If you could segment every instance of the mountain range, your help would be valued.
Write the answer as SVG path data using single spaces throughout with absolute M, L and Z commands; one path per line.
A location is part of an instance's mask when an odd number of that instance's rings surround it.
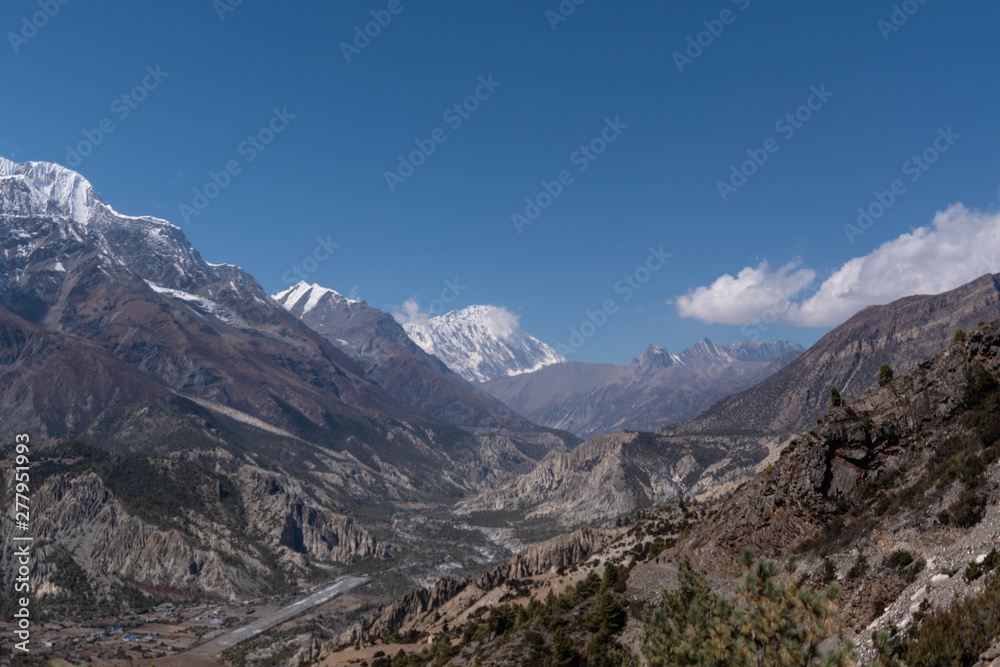
M 796 505 L 792 535 L 811 540 L 831 512 L 831 484 L 853 494 L 871 446 L 895 457 L 895 441 L 873 415 L 870 436 L 861 437 L 849 414 L 826 417 L 832 385 L 867 414 L 885 412 L 913 438 L 918 419 L 944 429 L 962 391 L 957 355 L 924 359 L 949 347 L 957 331 L 1000 318 L 1000 277 L 988 275 L 945 294 L 910 297 L 862 311 L 806 349 L 787 341 L 718 344 L 706 339 L 675 355 L 654 344 L 628 366 L 568 362 L 520 328 L 517 317 L 500 307 L 479 306 L 407 323 L 329 288 L 299 282 L 272 297 L 239 266 L 207 263 L 179 229 L 165 220 L 118 214 L 82 176 L 57 164 L 0 162 L 0 438 L 29 431 L 33 442 L 33 492 L 42 511 L 36 522 L 38 582 L 66 617 L 84 618 L 144 604 L 150 589 L 239 597 L 293 590 L 293 580 L 381 572 L 391 593 L 439 578 L 442 567 L 481 572 L 529 544 L 576 526 L 610 522 L 683 497 L 711 501 L 735 492 L 741 506 L 719 514 L 715 524 L 727 543 L 701 531 L 694 542 L 705 558 L 728 554 L 741 522 L 771 522 L 760 532 L 762 548 L 784 547 L 780 510 L 758 515 L 742 505 L 771 497 L 768 483 L 739 486 L 774 465 L 787 497 L 805 460 L 822 510 Z M 854 429 L 831 450 L 840 469 L 819 473 L 815 444 L 824 434 L 793 438 L 822 418 L 826 428 Z M 963 364 L 976 359 L 995 371 L 995 330 L 961 348 Z M 908 378 L 871 394 L 882 363 Z M 587 537 L 591 551 L 614 541 Z
M 830 332 L 790 364 L 754 386 L 724 398 L 692 418 L 663 426 L 642 437 L 595 438 L 566 453 L 553 453 L 530 472 L 513 477 L 461 504 L 467 512 L 484 511 L 516 506 L 529 515 L 551 515 L 568 527 L 605 520 L 664 501 L 664 497 L 696 496 L 713 498 L 730 492 L 775 458 L 799 430 L 814 425 L 830 406 L 830 387 L 839 387 L 846 400 L 859 398 L 878 385 L 878 368 L 886 362 L 898 373 L 905 373 L 951 343 L 958 329 L 972 331 L 982 322 L 1000 319 L 1000 276 L 986 275 L 957 289 L 937 295 L 915 295 L 881 306 L 870 306 Z
M 484 389 L 533 423 L 569 431 L 581 437 L 590 438 L 620 430 L 650 430 L 694 415 L 726 396 L 751 386 L 781 369 L 805 351 L 799 344 L 787 341 L 745 342 L 720 345 L 706 339 L 676 355 L 654 344 L 628 366 L 568 362 L 549 366 L 533 372 L 491 380 L 483 384 Z
M 937 295 L 913 295 L 885 305 L 867 307 L 824 336 L 796 360 L 759 384 L 722 400 L 695 418 L 669 427 L 671 433 L 717 433 L 722 432 L 795 433 L 812 426 L 828 407 L 831 387 L 836 387 L 845 399 L 853 401 L 875 385 L 880 366 L 887 363 L 898 373 L 906 372 L 924 359 L 936 353 L 951 341 L 957 329 L 973 330 L 980 324 L 1000 317 L 1000 278 L 987 274 L 961 287 Z
M 501 475 L 529 470 L 548 453 L 575 445 L 575 437 L 532 426 L 440 365 L 431 373 L 432 360 L 404 340 L 400 363 L 371 370 L 371 358 L 353 357 L 309 327 L 263 291 L 254 278 L 234 265 L 206 263 L 178 227 L 157 218 L 125 216 L 115 211 L 81 175 L 52 163 L 0 161 L 0 377 L 0 406 L 5 442 L 26 431 L 38 442 L 72 439 L 86 456 L 56 457 L 52 474 L 37 480 L 39 497 L 60 498 L 85 514 L 72 519 L 93 534 L 118 534 L 106 548 L 54 521 L 45 537 L 85 571 L 157 585 L 241 594 L 270 587 L 265 571 L 304 576 L 317 564 L 410 552 L 407 562 L 421 577 L 436 559 L 426 555 L 441 547 L 470 563 L 507 547 L 492 545 L 475 529 L 457 543 L 434 542 L 424 515 L 415 534 L 398 530 L 414 518 L 404 505 L 425 502 L 445 506 Z M 158 470 L 156 479 L 183 485 L 179 472 L 206 471 L 201 493 L 210 493 L 212 475 L 240 509 L 223 525 L 189 515 L 186 503 L 163 502 L 176 513 L 165 518 L 150 510 L 156 486 L 120 488 L 122 469 Z M 406 354 L 416 371 L 446 393 L 439 404 L 414 406 L 396 389 L 407 384 Z M 157 557 L 141 556 L 155 546 L 173 549 L 175 568 L 160 568 Z M 132 539 L 113 532 L 131 525 Z M 371 371 L 389 390 L 367 376 Z

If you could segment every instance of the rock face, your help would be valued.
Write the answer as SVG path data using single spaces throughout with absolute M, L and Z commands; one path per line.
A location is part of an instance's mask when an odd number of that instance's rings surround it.
M 665 503 L 689 492 L 707 465 L 722 458 L 724 452 L 709 448 L 669 446 L 666 440 L 650 433 L 621 432 L 587 441 L 571 452 L 550 455 L 530 472 L 516 477 L 494 488 L 485 490 L 473 499 L 459 504 L 460 511 L 523 510 L 529 518 L 551 516 L 567 527 L 596 522 L 634 512 L 649 505 Z
M 583 562 L 606 547 L 623 533 L 619 530 L 599 529 L 586 527 L 561 535 L 524 550 L 478 579 L 478 584 L 490 587 L 495 586 L 501 581 L 535 576 Z
M 110 593 L 109 586 L 134 586 L 143 590 L 228 597 L 257 596 L 273 591 L 276 582 L 275 561 L 285 575 L 302 576 L 309 574 L 308 563 L 341 561 L 354 557 L 384 557 L 388 552 L 371 534 L 302 492 L 301 487 L 281 475 L 243 465 L 233 477 L 210 473 L 189 461 L 152 459 L 136 454 L 109 455 L 67 444 L 47 459 L 45 445 L 38 451 L 33 500 L 40 509 L 32 525 L 39 543 L 38 570 L 33 575 L 33 586 L 45 596 L 85 599 L 92 588 L 97 598 Z M 88 577 L 64 583 L 74 568 Z M 5 498 L 13 488 L 12 472 L 5 475 Z M 9 538 L 13 527 L 7 526 L 3 534 Z
M 677 355 L 653 344 L 628 366 L 571 362 L 549 366 L 533 372 L 495 379 L 483 384 L 483 388 L 518 413 L 536 423 L 569 431 L 581 437 L 590 438 L 620 430 L 651 430 L 669 423 L 690 417 L 728 395 L 751 386 L 780 370 L 805 350 L 791 341 L 746 342 L 720 345 L 706 339 Z
M 857 398 L 866 390 L 875 387 L 880 364 L 888 364 L 900 375 L 950 344 L 957 329 L 973 330 L 981 323 L 1000 318 L 1000 277 L 986 275 L 968 284 L 944 294 L 906 297 L 886 305 L 866 308 L 826 335 L 797 359 L 759 384 L 720 401 L 694 418 L 671 426 L 669 432 L 677 434 L 708 433 L 795 433 L 811 427 L 827 409 L 830 388 L 836 386 L 847 401 Z

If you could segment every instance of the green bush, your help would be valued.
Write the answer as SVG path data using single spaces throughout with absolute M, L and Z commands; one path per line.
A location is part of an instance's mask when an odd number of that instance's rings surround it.
M 966 341 L 966 334 L 963 329 L 958 329 L 954 336 L 954 341 L 957 343 Z

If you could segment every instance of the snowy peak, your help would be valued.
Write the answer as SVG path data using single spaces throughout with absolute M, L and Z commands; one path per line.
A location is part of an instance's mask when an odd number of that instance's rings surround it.
M 720 345 L 706 337 L 677 355 L 670 355 L 678 364 L 711 366 L 729 364 L 734 362 L 771 363 L 787 352 L 801 352 L 805 349 L 800 344 L 790 341 L 771 341 L 761 342 L 751 339 L 745 341 Z M 653 355 L 669 354 L 654 345 L 643 354 L 643 359 L 650 358 L 647 363 L 651 363 Z M 672 364 L 661 363 L 661 368 Z
M 219 291 L 231 291 L 234 299 L 250 298 L 258 306 L 277 308 L 251 276 L 233 265 L 211 265 L 204 261 L 180 228 L 158 218 L 125 216 L 115 211 L 79 173 L 56 164 L 44 162 L 17 163 L 0 157 L 0 246 L 6 261 L 0 264 L 5 276 L 0 277 L 0 303 L 7 305 L 12 292 L 32 293 L 37 297 L 54 289 L 48 282 L 55 273 L 64 277 L 81 267 L 90 267 L 123 282 L 137 277 L 159 287 L 210 299 L 220 298 Z
M 336 306 L 348 306 L 352 304 L 364 304 L 364 302 L 350 299 L 345 297 L 333 289 L 326 288 L 315 283 L 311 285 L 302 280 L 299 283 L 283 291 L 271 296 L 287 310 L 300 318 L 314 310 L 323 302 Z
M 684 363 L 680 356 L 670 353 L 665 349 L 654 344 L 649 346 L 636 363 L 643 369 L 652 369 L 665 368 L 677 365 L 681 365 Z
M 407 333 L 425 352 L 437 356 L 454 371 L 469 381 L 479 382 L 531 372 L 564 361 L 551 347 L 521 330 L 518 316 L 504 308 L 490 305 L 474 305 L 463 309 L 420 321 L 413 321 L 403 324 Z
M 0 179 L 5 190 L 20 185 L 36 203 L 44 203 L 47 209 L 44 213 L 68 217 L 82 224 L 87 224 L 94 216 L 97 210 L 108 206 L 87 180 L 76 172 L 53 163 L 37 162 L 16 163 L 0 156 Z
M 806 349 L 800 344 L 790 341 L 766 341 L 762 342 L 751 339 L 744 341 L 720 346 L 731 358 L 741 361 L 770 363 L 789 352 L 802 352 Z

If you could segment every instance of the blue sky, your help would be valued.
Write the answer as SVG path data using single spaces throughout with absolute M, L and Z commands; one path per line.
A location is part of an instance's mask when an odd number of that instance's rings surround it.
M 181 226 L 208 261 L 239 263 L 272 292 L 285 288 L 293 266 L 310 268 L 307 278 L 390 311 L 413 299 L 426 311 L 451 280 L 462 286 L 452 307 L 491 302 L 519 314 L 524 329 L 553 345 L 570 342 L 571 332 L 610 300 L 613 311 L 573 355 L 573 359 L 626 363 L 653 342 L 677 351 L 706 336 L 724 343 L 752 336 L 812 342 L 859 307 L 914 292 L 949 288 L 982 273 L 1000 244 L 996 223 L 1000 45 L 994 35 L 1000 12 L 997 3 L 896 2 L 879 0 L 812 3 L 733 0 L 622 3 L 588 0 L 557 21 L 558 1 L 241 3 L 226 12 L 210 0 L 104 5 L 10 0 L 0 10 L 5 103 L 0 108 L 0 154 L 15 160 L 75 161 L 66 148 L 98 143 L 76 166 L 119 212 L 161 216 Z M 844 230 L 898 179 L 900 195 L 859 235 Z M 559 196 L 519 233 L 512 219 L 543 191 L 543 180 Z M 196 216 L 182 211 L 231 161 L 234 174 Z M 735 189 L 719 194 L 733 166 L 766 152 L 767 161 Z M 402 182 L 385 180 L 417 143 L 435 148 Z M 363 48 L 343 49 L 373 17 L 392 18 Z M 615 140 L 591 160 L 578 152 L 603 134 Z M 907 171 L 904 163 L 934 146 L 935 163 Z M 641 268 L 660 247 L 672 256 L 648 275 Z M 48 3 L 52 14 L 36 32 L 24 25 Z M 679 69 L 677 56 L 700 38 L 705 46 Z M 649 279 L 636 290 L 615 289 L 626 275 Z M 775 126 L 786 114 L 798 112 L 803 121 Z

